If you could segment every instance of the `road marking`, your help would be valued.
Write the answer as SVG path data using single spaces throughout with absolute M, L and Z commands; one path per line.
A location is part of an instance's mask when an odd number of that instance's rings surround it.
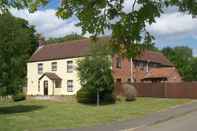
M 134 131 L 141 128 L 145 127 L 145 125 L 141 125 L 143 126 L 137 126 L 139 127 L 132 128 L 121 130 L 119 131 Z

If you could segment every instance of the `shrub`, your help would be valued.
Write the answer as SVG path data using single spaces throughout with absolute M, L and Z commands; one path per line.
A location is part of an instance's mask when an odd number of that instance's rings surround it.
M 96 103 L 97 99 L 97 95 L 95 91 L 93 90 L 89 90 L 85 88 L 81 88 L 77 93 L 77 96 L 76 97 L 78 102 L 83 103 Z M 100 93 L 100 99 L 101 103 L 115 103 L 115 101 L 116 99 L 114 94 L 109 92 L 110 93 L 106 93 L 105 91 L 101 92 Z
M 77 92 L 77 96 L 76 97 L 78 102 L 83 103 L 91 103 L 95 102 L 93 95 L 91 95 L 91 94 L 87 89 L 83 88 L 82 88 Z
M 12 97 L 14 101 L 21 101 L 26 99 L 26 95 L 23 93 L 19 93 L 17 94 Z
M 132 101 L 136 99 L 137 93 L 137 92 L 134 86 L 131 84 L 125 83 L 127 84 L 123 84 L 124 91 L 125 95 L 127 101 Z

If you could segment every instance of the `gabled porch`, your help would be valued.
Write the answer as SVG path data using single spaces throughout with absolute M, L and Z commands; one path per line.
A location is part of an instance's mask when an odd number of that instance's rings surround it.
M 62 80 L 57 74 L 53 73 L 45 72 L 47 73 L 45 73 L 39 78 L 38 85 L 38 89 L 39 95 L 45 95 L 43 96 L 53 95 L 51 96 L 56 95 L 61 95 L 61 84 Z

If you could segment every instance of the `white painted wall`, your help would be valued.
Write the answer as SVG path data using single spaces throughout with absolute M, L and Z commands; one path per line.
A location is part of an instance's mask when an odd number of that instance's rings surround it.
M 48 72 L 56 73 L 62 80 L 61 84 L 61 88 L 55 88 L 54 92 L 56 96 L 57 95 L 74 95 L 81 87 L 80 82 L 76 68 L 77 66 L 77 61 L 83 57 L 79 57 L 81 58 L 73 58 L 65 59 L 53 60 L 37 62 L 33 62 L 27 63 L 27 80 L 28 78 L 27 85 L 27 95 L 43 95 L 43 81 L 49 78 L 43 78 L 40 83 L 40 91 L 38 91 L 38 83 L 39 79 L 42 75 L 43 74 L 38 74 L 38 70 L 37 67 L 38 63 L 42 63 L 43 65 L 43 73 Z M 67 61 L 69 61 L 72 60 L 75 69 L 74 70 L 72 73 L 67 73 Z M 67 92 L 67 80 L 73 80 L 73 92 Z M 51 67 L 51 63 L 53 62 L 57 62 L 57 71 L 52 71 Z M 49 81 L 49 88 L 53 87 L 50 84 L 51 80 L 47 80 Z M 51 89 L 48 89 L 51 95 Z

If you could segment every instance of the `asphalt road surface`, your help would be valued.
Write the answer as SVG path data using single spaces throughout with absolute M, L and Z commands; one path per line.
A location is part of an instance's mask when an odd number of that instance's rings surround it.
M 131 129 L 127 131 L 197 131 L 197 111 L 193 112 L 192 112 L 188 114 L 175 118 L 164 122 L 158 123 L 157 124 L 148 126 L 135 129 Z

